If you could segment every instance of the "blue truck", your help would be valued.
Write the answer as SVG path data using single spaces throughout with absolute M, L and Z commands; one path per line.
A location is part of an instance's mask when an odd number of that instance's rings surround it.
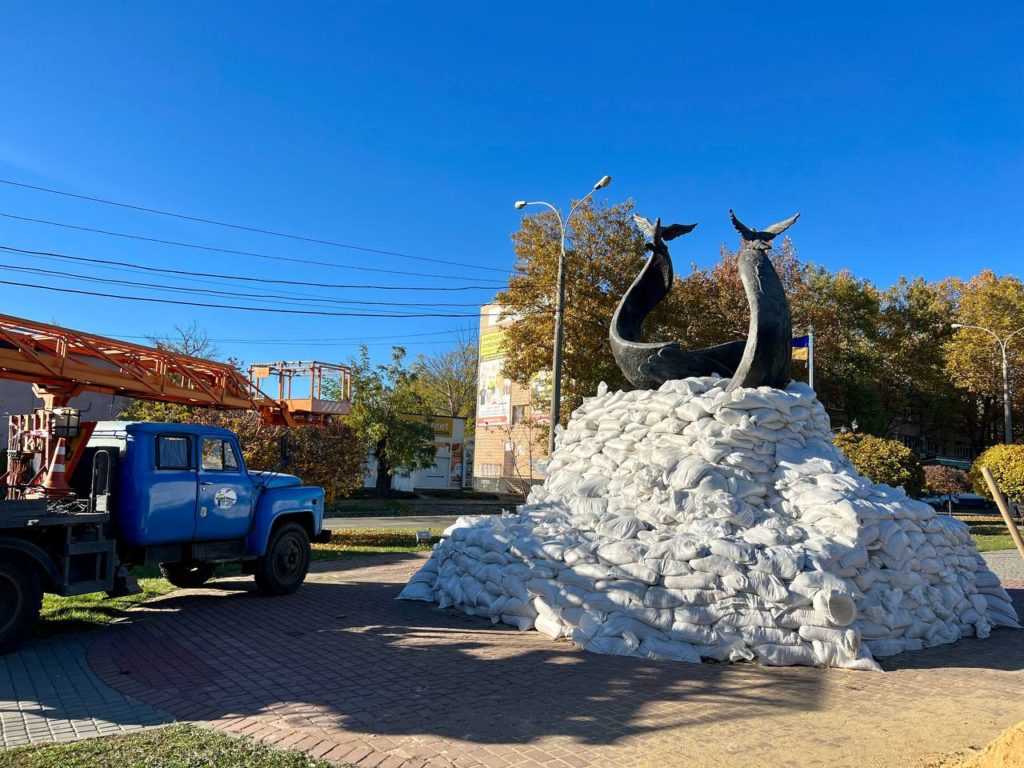
M 114 597 L 139 591 L 131 568 L 155 564 L 172 584 L 190 589 L 204 584 L 221 564 L 238 562 L 265 595 L 286 595 L 300 588 L 311 561 L 311 541 L 328 541 L 330 533 L 323 528 L 324 490 L 304 485 L 298 477 L 275 471 L 248 470 L 234 432 L 207 425 L 136 422 L 98 422 L 76 459 L 68 484 L 71 490 L 61 498 L 27 498 L 0 500 L 0 654 L 16 647 L 38 617 L 44 591 L 65 596 L 105 591 Z

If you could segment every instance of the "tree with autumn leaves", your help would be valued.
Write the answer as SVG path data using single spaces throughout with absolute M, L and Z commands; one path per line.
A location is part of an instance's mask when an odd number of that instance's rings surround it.
M 791 238 L 783 238 L 770 255 L 789 296 L 795 333 L 802 334 L 812 327 L 815 335 L 815 386 L 836 427 L 857 422 L 861 431 L 883 436 L 899 425 L 915 424 L 916 435 L 925 441 L 954 434 L 964 436 L 976 452 L 1001 439 L 1001 381 L 994 342 L 986 334 L 953 330 L 952 323 L 977 324 L 1007 330 L 1024 325 L 1024 286 L 1018 278 L 983 272 L 969 280 L 926 281 L 921 278 L 902 278 L 893 286 L 881 287 L 846 270 L 834 272 L 799 257 Z M 633 204 L 629 201 L 612 205 L 590 204 L 577 211 L 566 259 L 567 275 L 562 413 L 567 415 L 604 380 L 612 389 L 629 387 L 611 357 L 607 334 L 616 303 L 644 265 L 643 237 L 632 222 Z M 561 236 L 555 216 L 548 211 L 524 216 L 512 238 L 516 257 L 515 272 L 496 300 L 507 309 L 505 374 L 521 383 L 551 366 L 553 326 L 553 300 Z M 738 242 L 723 246 L 714 266 L 684 270 L 677 256 L 674 288 L 645 324 L 647 340 L 678 340 L 684 347 L 694 349 L 745 337 L 749 313 L 736 265 Z M 1014 390 L 1024 395 L 1024 332 L 1014 352 Z M 806 379 L 806 365 L 797 361 L 792 377 Z

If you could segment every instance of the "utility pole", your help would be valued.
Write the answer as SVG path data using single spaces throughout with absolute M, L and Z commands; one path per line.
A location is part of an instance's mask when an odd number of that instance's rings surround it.
M 598 190 L 608 186 L 611 182 L 611 177 L 605 174 L 587 195 L 572 206 L 568 215 L 563 219 L 558 208 L 548 202 L 517 200 L 514 207 L 519 211 L 529 205 L 543 205 L 553 211 L 558 219 L 560 230 L 560 252 L 557 276 L 557 287 L 555 305 L 552 371 L 552 390 L 551 413 L 548 441 L 548 457 L 554 454 L 555 429 L 560 421 L 561 373 L 563 350 L 563 323 L 564 313 L 567 227 L 574 213 Z

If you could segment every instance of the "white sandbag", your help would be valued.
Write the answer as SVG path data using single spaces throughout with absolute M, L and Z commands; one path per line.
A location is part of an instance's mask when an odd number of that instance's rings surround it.
M 410 581 L 396 599 L 403 600 L 413 600 L 430 602 L 434 601 L 434 590 L 432 584 L 424 581 Z
M 641 641 L 639 648 L 640 654 L 652 659 L 676 661 L 699 664 L 701 660 L 699 654 L 693 645 L 685 642 L 669 640 L 650 636 Z
M 826 617 L 833 626 L 845 627 L 853 623 L 857 616 L 857 607 L 855 602 L 849 594 L 832 589 L 821 589 L 813 595 L 813 604 L 815 611 Z
M 812 648 L 808 645 L 782 645 L 769 643 L 756 646 L 752 649 L 760 662 L 767 665 L 780 666 L 802 665 L 807 666 L 820 666 L 820 663 Z
M 543 485 L 534 487 L 516 514 L 459 518 L 399 596 L 404 599 L 431 600 L 479 616 L 572 639 L 590 650 L 654 658 L 692 658 L 693 654 L 727 662 L 758 657 L 761 663 L 794 663 L 877 670 L 872 656 L 930 647 L 966 636 L 987 637 L 993 626 L 1017 626 L 1019 620 L 1005 592 L 978 554 L 965 524 L 946 519 L 898 490 L 862 479 L 833 443 L 827 415 L 809 387 L 794 382 L 784 391 L 766 388 L 726 391 L 727 380 L 710 377 L 668 382 L 656 391 L 611 392 L 604 386 L 575 411 L 567 429 L 557 428 L 557 446 Z

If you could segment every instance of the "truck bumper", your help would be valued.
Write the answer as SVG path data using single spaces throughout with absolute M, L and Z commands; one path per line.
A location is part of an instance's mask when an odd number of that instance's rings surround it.
M 331 539 L 331 532 L 329 529 L 323 528 L 320 533 L 313 537 L 313 542 L 318 543 L 329 543 Z

